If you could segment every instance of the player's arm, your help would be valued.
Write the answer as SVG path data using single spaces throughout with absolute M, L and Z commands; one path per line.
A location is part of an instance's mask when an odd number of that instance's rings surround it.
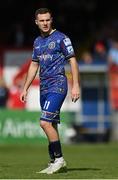
M 39 63 L 34 61 L 32 61 L 29 67 L 25 82 L 23 90 L 20 96 L 20 100 L 23 102 L 26 101 L 26 98 L 28 91 L 29 88 L 37 73 L 39 67 Z
M 79 99 L 80 95 L 80 87 L 79 82 L 80 84 L 80 78 L 79 71 L 76 58 L 73 47 L 71 41 L 69 37 L 65 36 L 60 43 L 60 45 L 62 52 L 67 60 L 69 60 L 71 68 L 72 78 L 73 82 L 72 84 L 71 97 L 73 102 L 75 102 Z
M 75 102 L 79 99 L 80 95 L 80 77 L 79 70 L 76 58 L 74 56 L 70 58 L 69 57 L 70 68 L 71 66 L 72 80 L 72 84 L 71 97 L 73 102 Z

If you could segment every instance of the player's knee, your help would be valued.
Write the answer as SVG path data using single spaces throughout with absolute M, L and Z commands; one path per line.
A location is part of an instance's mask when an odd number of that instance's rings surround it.
M 45 129 L 50 128 L 48 127 L 52 124 L 46 121 L 40 121 L 40 127 L 43 129 Z
M 44 128 L 46 123 L 44 122 L 46 121 L 40 121 L 40 127 L 43 128 Z

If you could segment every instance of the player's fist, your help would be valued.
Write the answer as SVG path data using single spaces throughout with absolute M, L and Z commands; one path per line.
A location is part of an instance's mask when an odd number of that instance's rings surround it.
M 27 91 L 25 90 L 24 89 L 20 95 L 20 98 L 21 102 L 25 102 L 26 100 L 27 95 Z
M 75 87 L 74 85 L 71 91 L 71 96 L 72 102 L 76 102 L 80 97 L 80 90 L 79 85 L 76 85 Z

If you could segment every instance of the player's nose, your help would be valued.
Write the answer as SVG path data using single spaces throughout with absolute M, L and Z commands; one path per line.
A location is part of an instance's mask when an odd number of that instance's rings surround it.
M 48 24 L 47 23 L 47 21 L 44 21 L 44 25 Z

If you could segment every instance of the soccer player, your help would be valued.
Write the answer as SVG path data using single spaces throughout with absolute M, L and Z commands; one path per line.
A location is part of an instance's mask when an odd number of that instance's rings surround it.
M 27 75 L 27 77 L 24 85 L 23 90 L 20 96 L 21 101 L 24 102 L 26 99 L 27 94 L 30 86 L 37 73 L 39 67 L 40 85 L 40 101 L 42 112 L 40 119 L 40 126 L 44 131 L 47 137 L 49 142 L 48 146 L 48 150 L 50 158 L 50 162 L 47 168 L 38 173 L 43 173 L 52 174 L 62 170 L 66 167 L 66 161 L 64 160 L 60 140 L 58 130 L 58 123 L 60 123 L 60 110 L 65 98 L 67 94 L 68 87 L 67 86 L 67 78 L 65 74 L 64 66 L 69 61 L 71 69 L 73 82 L 72 86 L 71 95 L 72 101 L 75 102 L 79 99 L 80 94 L 79 77 L 79 72 L 78 67 L 73 48 L 71 41 L 69 37 L 57 30 L 52 28 L 52 14 L 50 10 L 46 8 L 41 8 L 35 11 L 35 22 L 38 27 L 40 31 L 40 35 L 35 39 L 33 48 L 32 59 Z

